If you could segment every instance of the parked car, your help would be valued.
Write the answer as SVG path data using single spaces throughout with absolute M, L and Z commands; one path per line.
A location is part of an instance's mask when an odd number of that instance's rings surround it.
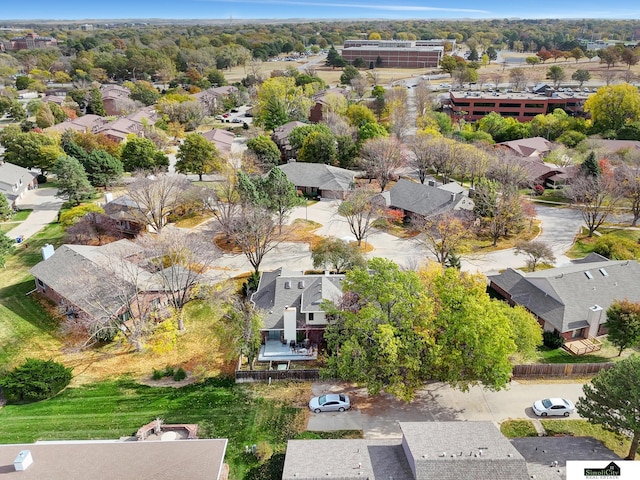
M 230 115 L 229 113 L 225 113 L 222 115 L 224 118 L 228 118 Z
M 234 118 L 230 121 L 233 123 L 240 123 L 243 121 L 238 118 Z
M 342 394 L 327 394 L 321 396 L 312 398 L 309 403 L 309 407 L 312 412 L 319 413 L 325 411 L 336 411 L 343 412 L 351 407 L 349 396 Z
M 534 402 L 532 408 L 535 414 L 542 417 L 551 416 L 563 416 L 567 417 L 575 411 L 575 406 L 570 400 L 559 398 L 548 398 Z
M 237 108 L 233 108 L 229 111 L 232 113 L 238 113 L 238 109 Z

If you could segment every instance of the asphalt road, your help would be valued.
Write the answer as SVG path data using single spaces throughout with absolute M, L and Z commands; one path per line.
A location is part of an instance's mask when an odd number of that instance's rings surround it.
M 466 392 L 456 390 L 445 384 L 432 383 L 418 393 L 412 402 L 402 402 L 388 395 L 369 396 L 364 389 L 355 388 L 347 384 L 324 382 L 313 383 L 314 396 L 329 392 L 344 392 L 351 396 L 353 407 L 347 412 L 311 414 L 308 426 L 309 431 L 326 431 L 351 429 L 362 430 L 365 438 L 389 438 L 402 436 L 397 422 L 420 421 L 488 421 L 501 422 L 508 419 L 537 419 L 530 407 L 535 400 L 551 397 L 559 397 L 577 401 L 582 393 L 582 383 L 521 384 L 515 381 L 505 390 L 494 392 L 475 387 Z M 571 418 L 579 418 L 576 412 Z

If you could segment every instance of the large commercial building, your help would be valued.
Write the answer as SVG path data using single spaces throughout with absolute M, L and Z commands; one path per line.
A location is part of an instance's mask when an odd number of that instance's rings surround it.
M 346 40 L 341 55 L 350 63 L 360 58 L 370 65 L 377 67 L 424 68 L 437 68 L 444 53 L 445 45 L 426 45 L 420 43 L 433 41 L 400 41 Z
M 463 91 L 451 91 L 449 101 L 445 108 L 456 118 L 463 118 L 469 121 L 475 121 L 492 112 L 498 113 L 504 117 L 512 117 L 522 122 L 529 121 L 539 114 L 548 114 L 559 108 L 573 116 L 580 116 L 584 114 L 584 103 L 590 94 L 583 92 L 514 93 Z
M 8 42 L 4 44 L 6 49 L 9 50 L 37 49 L 44 48 L 56 47 L 58 43 L 57 39 L 52 37 L 42 37 L 35 33 L 29 33 L 22 37 L 17 37 L 13 38 Z

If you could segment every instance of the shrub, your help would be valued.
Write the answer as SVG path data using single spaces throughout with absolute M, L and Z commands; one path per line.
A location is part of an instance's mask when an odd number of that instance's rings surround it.
M 38 184 L 44 184 L 47 182 L 47 178 L 45 175 L 39 174 L 38 175 L 37 180 Z
M 174 373 L 174 368 L 170 366 L 166 366 L 164 371 L 164 375 L 162 376 L 169 377 L 173 377 Z
M 177 382 L 178 381 L 184 380 L 187 376 L 186 372 L 185 371 L 182 367 L 179 367 L 175 372 L 173 376 L 173 380 Z
M 551 349 L 555 349 L 560 348 L 565 344 L 565 340 L 558 332 L 552 331 L 544 331 L 543 334 L 543 344 L 547 347 Z
M 543 186 L 539 184 L 536 184 L 533 188 L 534 194 L 538 195 L 542 195 L 543 194 L 545 190 Z
M 268 442 L 262 441 L 257 443 L 255 454 L 259 462 L 262 463 L 270 459 L 273 454 L 273 450 L 271 446 Z
M 42 360 L 30 358 L 0 380 L 0 385 L 3 394 L 7 401 L 13 403 L 20 403 L 36 401 L 51 398 L 67 386 L 72 379 L 72 369 L 51 360 Z
M 152 379 L 155 380 L 159 380 L 163 378 L 164 376 L 164 372 L 163 370 L 159 370 L 153 369 Z
M 604 235 L 596 240 L 593 246 L 593 252 L 597 253 L 611 260 L 627 260 L 640 258 L 640 245 L 636 242 L 630 239 L 611 235 Z

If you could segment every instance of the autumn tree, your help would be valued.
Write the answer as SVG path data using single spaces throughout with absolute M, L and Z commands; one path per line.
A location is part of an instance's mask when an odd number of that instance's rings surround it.
M 222 160 L 214 144 L 210 142 L 199 133 L 191 133 L 186 136 L 179 147 L 176 155 L 177 161 L 175 165 L 176 172 L 184 174 L 191 173 L 198 175 L 200 182 L 204 174 L 209 174 L 220 170 Z
M 266 80 L 260 87 L 258 91 L 255 120 L 258 125 L 262 125 L 266 130 L 273 130 L 279 126 L 291 121 L 297 120 L 302 121 L 308 118 L 312 104 L 311 100 L 304 92 L 304 88 L 296 86 L 294 77 L 274 77 Z
M 427 353 L 431 342 L 430 320 L 433 312 L 432 302 L 415 272 L 402 270 L 389 259 L 375 258 L 368 262 L 368 268 L 356 268 L 347 272 L 343 285 L 343 298 L 338 304 L 328 308 L 328 313 L 334 320 L 326 327 L 325 336 L 329 353 L 326 370 L 331 377 L 357 382 L 364 385 L 371 394 L 384 391 L 406 400 L 413 398 L 416 390 L 422 386 L 428 371 Z
M 624 300 L 617 300 L 606 310 L 607 320 L 606 326 L 608 333 L 607 339 L 619 349 L 618 357 L 627 348 L 640 345 L 640 303 Z
M 338 208 L 338 213 L 345 217 L 351 232 L 355 237 L 359 246 L 370 231 L 374 220 L 380 215 L 381 209 L 374 199 L 374 193 L 367 189 L 356 189 L 348 195 L 348 197 L 342 202 Z
M 184 175 L 168 173 L 162 173 L 148 176 L 139 175 L 132 183 L 127 184 L 127 194 L 134 204 L 133 213 L 137 219 L 152 230 L 159 234 L 167 222 L 168 215 L 180 205 L 184 194 L 191 187 L 190 183 Z
M 45 134 L 32 131 L 24 133 L 18 127 L 8 126 L 1 131 L 0 136 L 0 143 L 5 149 L 4 157 L 5 161 L 30 169 L 33 168 L 39 168 L 44 175 L 52 170 L 57 160 L 63 153 L 56 138 Z
M 366 266 L 366 261 L 358 246 L 350 243 L 338 238 L 326 237 L 312 247 L 311 253 L 314 269 L 318 268 L 329 269 L 337 273 L 343 273 L 353 268 Z
M 527 255 L 527 268 L 532 272 L 536 270 L 537 266 L 541 263 L 553 264 L 556 260 L 552 250 L 546 243 L 539 241 L 533 240 L 531 241 L 522 241 L 516 244 L 515 251 L 516 255 L 521 254 Z
M 590 423 L 600 425 L 623 436 L 631 436 L 631 443 L 626 460 L 635 460 L 640 440 L 640 414 L 638 410 L 640 403 L 640 356 L 634 355 L 615 364 L 612 368 L 600 371 L 591 381 L 583 386 L 584 397 L 580 397 L 576 405 L 577 411 L 581 417 L 586 418 Z
M 625 83 L 623 84 L 600 87 L 596 93 L 588 97 L 584 105 L 585 112 L 589 113 L 595 126 L 602 132 L 609 129 L 616 130 L 620 129 L 626 122 L 635 122 L 640 120 L 640 95 L 637 88 L 629 84 Z
M 437 262 L 444 266 L 446 265 L 452 255 L 460 252 L 466 239 L 468 239 L 470 234 L 470 224 L 464 217 L 457 216 L 454 212 L 450 211 L 442 214 L 419 221 L 414 224 L 421 232 L 416 241 L 429 252 L 435 256 Z
M 371 139 L 365 142 L 361 150 L 361 166 L 370 178 L 375 178 L 378 182 L 382 192 L 392 179 L 396 170 L 405 165 L 405 158 L 401 144 L 396 139 L 389 137 L 380 137 Z

